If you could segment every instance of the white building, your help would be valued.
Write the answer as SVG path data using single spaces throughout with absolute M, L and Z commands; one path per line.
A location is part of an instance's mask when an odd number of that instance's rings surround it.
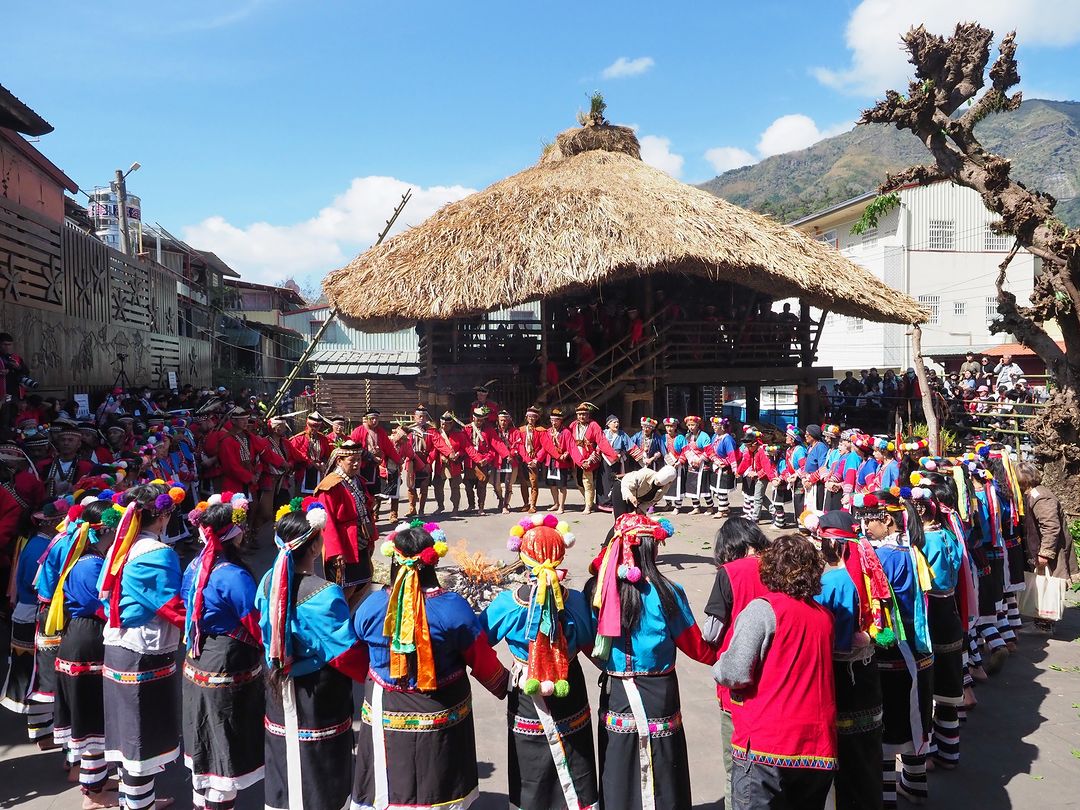
M 856 236 L 850 232 L 876 194 L 871 192 L 795 221 L 792 226 L 841 250 L 846 257 L 866 268 L 888 285 L 917 299 L 932 315 L 923 327 L 922 345 L 924 357 L 957 356 L 972 348 L 976 352 L 1014 339 L 1006 334 L 991 335 L 987 326 L 997 316 L 995 282 L 999 266 L 1013 243 L 1009 236 L 996 234 L 989 225 L 998 218 L 985 207 L 977 192 L 944 181 L 929 185 L 905 188 L 899 192 L 900 204 L 881 220 L 877 228 Z M 844 370 L 907 368 L 912 360 L 907 326 L 866 322 L 861 319 L 829 314 L 818 347 L 819 364 L 835 368 L 839 376 Z M 1009 268 L 1006 287 L 1026 305 L 1040 261 L 1024 251 L 1015 256 Z

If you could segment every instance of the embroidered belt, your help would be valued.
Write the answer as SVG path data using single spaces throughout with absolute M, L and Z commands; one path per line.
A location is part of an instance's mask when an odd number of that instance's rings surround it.
M 955 653 L 963 649 L 964 645 L 964 639 L 954 641 L 942 644 L 934 644 L 932 648 L 935 654 Z
M 839 712 L 837 718 L 837 732 L 844 735 L 857 734 L 877 729 L 881 726 L 883 714 L 882 706 L 878 705 L 874 707 L 850 712 Z
M 133 684 L 131 683 L 141 684 L 163 679 L 175 674 L 177 664 L 173 663 L 166 666 L 151 670 L 128 672 L 115 670 L 104 666 L 104 674 L 106 678 L 118 683 Z
M 250 670 L 234 674 L 226 673 L 212 673 L 197 669 L 190 662 L 185 661 L 183 669 L 184 677 L 198 686 L 212 688 L 246 684 L 255 680 L 260 677 L 262 670 L 261 665 Z
M 877 658 L 876 662 L 879 670 L 884 671 L 907 671 L 907 665 L 903 659 L 897 660 L 890 660 Z M 932 654 L 928 655 L 924 655 L 924 657 L 915 659 L 916 671 L 922 671 L 933 667 L 934 662 L 934 658 Z
M 946 598 L 954 596 L 954 589 L 950 589 L 946 591 L 932 591 L 928 592 L 928 596 L 935 598 Z
M 103 664 L 99 662 L 76 662 L 58 658 L 55 663 L 56 670 L 58 673 L 70 676 L 78 676 L 86 674 L 100 674 L 103 670 Z
M 58 648 L 62 639 L 60 635 L 51 636 L 40 634 L 35 634 L 35 646 L 39 649 L 47 649 Z
M 734 745 L 732 745 L 732 758 L 736 760 L 753 762 L 772 766 L 824 770 L 835 770 L 837 766 L 837 758 L 814 755 L 784 755 L 761 752 Z
M 601 714 L 601 723 L 607 730 L 617 733 L 634 734 L 638 733 L 637 723 L 632 713 L 621 713 L 608 711 Z M 649 737 L 663 737 L 670 736 L 682 726 L 681 712 L 676 712 L 675 714 L 661 718 L 648 718 Z
M 556 723 L 555 728 L 560 737 L 565 737 L 589 727 L 591 718 L 590 709 L 586 706 L 578 712 Z M 527 718 L 515 714 L 512 723 L 512 732 L 518 734 L 529 736 L 544 736 L 545 732 L 541 721 L 536 718 Z
M 15 654 L 25 654 L 32 653 L 35 649 L 35 645 L 33 641 L 27 641 L 18 639 L 13 636 L 10 640 L 10 650 Z
M 420 732 L 436 731 L 451 727 L 467 719 L 471 714 L 471 700 L 467 699 L 445 711 L 426 713 L 398 712 L 382 711 L 382 725 L 384 729 L 395 731 Z M 362 706 L 361 720 L 368 725 L 372 725 L 372 707 L 366 700 Z
M 302 728 L 298 729 L 298 737 L 301 742 L 315 742 L 335 737 L 351 729 L 351 719 L 346 719 L 340 723 L 332 726 L 316 729 L 308 729 Z M 285 726 L 273 722 L 268 718 L 264 718 L 264 729 L 275 736 L 286 737 L 286 732 Z

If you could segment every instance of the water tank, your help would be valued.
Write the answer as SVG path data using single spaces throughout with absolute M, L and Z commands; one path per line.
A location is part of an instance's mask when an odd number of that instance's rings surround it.
M 120 250 L 120 221 L 117 194 L 111 187 L 97 187 L 91 192 L 87 209 L 94 226 L 95 233 L 101 240 L 114 249 Z M 128 241 L 130 253 L 134 254 L 142 251 L 141 208 L 141 198 L 130 193 L 125 196 L 128 222 Z

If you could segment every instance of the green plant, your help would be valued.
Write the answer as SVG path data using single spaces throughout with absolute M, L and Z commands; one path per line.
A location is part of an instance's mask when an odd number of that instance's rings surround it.
M 859 220 L 852 225 L 850 232 L 855 235 L 860 235 L 867 231 L 878 227 L 880 219 L 884 217 L 893 209 L 900 205 L 900 198 L 898 193 L 894 192 L 878 196 L 868 204 Z
M 944 456 L 958 451 L 960 448 L 959 438 L 956 432 L 947 428 L 939 428 L 939 447 L 940 451 Z M 929 433 L 928 426 L 924 423 L 914 423 L 911 428 L 911 432 L 912 436 L 922 438 L 929 438 Z
M 590 94 L 590 109 L 588 113 L 579 112 L 577 116 L 578 123 L 582 126 L 598 126 L 606 123 L 604 115 L 607 106 L 602 93 L 598 90 Z

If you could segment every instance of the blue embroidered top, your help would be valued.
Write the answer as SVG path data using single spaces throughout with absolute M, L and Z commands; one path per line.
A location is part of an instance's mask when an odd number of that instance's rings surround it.
M 62 534 L 47 539 L 44 547 L 40 549 L 38 556 L 34 558 L 35 565 L 40 558 L 40 565 L 36 570 L 36 577 L 34 582 L 38 600 L 44 603 L 48 603 L 55 592 L 62 566 L 70 545 L 73 541 L 73 535 L 60 533 Z M 46 555 L 41 559 L 42 554 Z
M 631 444 L 641 449 L 645 455 L 653 455 L 657 453 L 663 453 L 663 443 L 661 440 L 661 434 L 655 432 L 649 437 L 648 446 L 645 446 L 645 436 L 643 432 L 639 431 L 632 436 L 630 440 Z
M 711 444 L 717 456 L 723 458 L 736 451 L 737 445 L 733 437 L 729 433 L 715 434 L 712 439 Z
M 822 576 L 822 591 L 815 597 L 815 601 L 827 608 L 833 614 L 834 624 L 834 651 L 844 653 L 851 651 L 859 613 L 859 601 L 857 589 L 845 567 L 826 570 Z
M 893 611 L 894 615 L 898 615 L 903 624 L 904 635 L 910 648 L 920 653 L 930 653 L 929 637 L 922 592 L 919 585 L 914 562 L 912 557 L 914 550 L 905 545 L 896 545 L 895 537 L 874 548 L 896 601 L 897 610 Z M 898 640 L 900 637 L 899 628 L 895 628 Z
M 527 585 L 522 588 L 503 591 L 497 595 L 480 616 L 480 624 L 492 645 L 504 640 L 515 658 L 523 662 L 528 660 L 527 622 L 529 610 L 528 599 L 531 593 Z M 572 658 L 583 649 L 587 655 L 591 651 L 596 631 L 595 619 L 584 595 L 579 591 L 564 589 L 564 610 L 560 612 L 559 618 L 567 643 L 567 655 Z
M 464 674 L 466 665 L 473 666 L 474 645 L 480 640 L 484 646 L 489 648 L 478 618 L 467 601 L 456 593 L 439 590 L 425 592 L 425 604 L 437 681 L 440 686 Z M 416 690 L 415 668 L 410 668 L 410 675 L 400 681 L 390 676 L 390 639 L 382 633 L 391 589 L 384 589 L 368 596 L 357 609 L 353 624 L 357 636 L 368 648 L 371 672 L 383 685 L 405 691 Z
M 605 430 L 604 434 L 614 450 L 621 453 L 626 453 L 630 448 L 632 443 L 630 437 L 624 431 L 620 430 L 616 432 L 609 430 Z
M 168 605 L 179 603 L 181 574 L 178 556 L 172 548 L 146 536 L 141 536 L 134 542 L 123 569 L 119 607 L 121 627 L 128 628 L 140 627 L 150 624 Z M 100 592 L 105 569 L 102 565 L 97 584 Z M 106 616 L 110 616 L 110 606 L 106 603 L 104 607 Z
M 685 632 L 696 625 L 685 591 L 678 583 L 671 582 L 676 601 L 676 612 L 668 617 L 664 615 L 659 595 L 651 583 L 643 580 L 644 584 L 640 589 L 642 601 L 641 616 L 637 625 L 632 631 L 612 640 L 612 650 L 606 661 L 602 662 L 603 668 L 610 673 L 620 675 L 640 675 L 665 673 L 675 668 L 677 639 Z
M 857 470 L 856 477 L 856 487 L 865 487 L 867 484 L 867 479 L 877 471 L 879 465 L 876 459 L 869 457 L 861 462 Z
M 337 662 L 359 647 L 349 612 L 349 607 L 341 587 L 313 575 L 297 574 L 293 585 L 297 590 L 296 604 L 291 624 L 293 658 L 289 674 L 294 678 L 314 673 L 329 665 L 339 668 Z M 255 608 L 259 616 L 259 624 L 269 665 L 268 651 L 265 640 L 271 638 L 270 608 L 267 596 L 272 569 L 264 575 L 256 591 Z
M 71 618 L 90 617 L 105 618 L 104 607 L 100 599 L 97 585 L 104 563 L 103 555 L 90 548 L 75 562 L 64 583 L 64 601 L 66 610 Z
M 885 463 L 882 469 L 880 486 L 882 490 L 887 490 L 896 485 L 899 480 L 899 464 L 893 459 L 888 459 Z
M 818 441 L 807 451 L 804 469 L 807 474 L 813 473 L 817 471 L 826 464 L 826 459 L 829 452 L 828 446 L 823 442 Z
M 931 593 L 943 593 L 953 591 L 957 584 L 958 576 L 962 562 L 962 553 L 959 542 L 953 533 L 944 527 L 934 530 L 924 531 L 924 541 L 923 552 L 932 575 Z
M 242 567 L 219 557 L 210 573 L 203 594 L 203 613 L 200 626 L 205 635 L 227 635 L 258 647 L 261 642 L 261 633 L 255 608 L 256 584 L 252 575 Z M 199 575 L 199 558 L 195 557 L 184 572 L 181 588 L 187 616 L 192 618 L 194 605 L 194 587 Z M 190 644 L 190 627 L 185 628 L 185 641 Z
M 35 586 L 38 570 L 39 559 L 45 551 L 51 538 L 41 534 L 35 534 L 24 545 L 16 562 L 15 580 L 16 588 L 16 604 L 36 606 L 38 602 L 38 596 Z

